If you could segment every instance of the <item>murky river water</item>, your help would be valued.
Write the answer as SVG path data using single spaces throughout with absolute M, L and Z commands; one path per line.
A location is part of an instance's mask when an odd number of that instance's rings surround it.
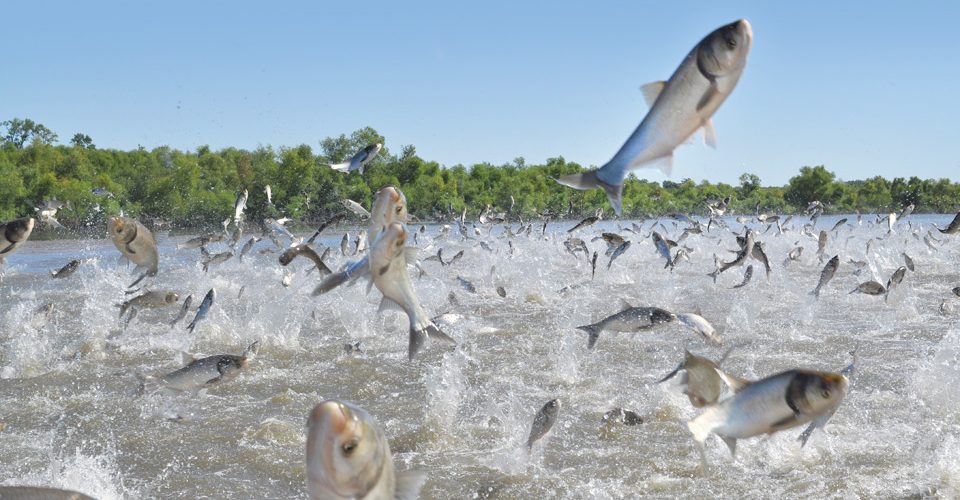
M 604 242 L 590 239 L 618 225 L 609 221 L 575 233 L 600 253 L 594 280 L 588 258 L 569 254 L 562 243 L 573 223 L 552 223 L 543 238 L 538 223 L 530 236 L 505 237 L 502 225 L 474 240 L 439 237 L 438 226 L 417 237 L 422 259 L 443 247 L 445 257 L 464 249 L 464 258 L 450 266 L 424 261 L 425 276 L 412 282 L 430 314 L 451 313 L 440 326 L 459 342 L 456 347 L 434 342 L 413 362 L 407 360 L 406 318 L 396 312 L 376 313 L 380 295 L 360 283 L 317 298 L 310 295 L 318 279 L 303 260 L 294 261 L 292 286 L 282 287 L 283 270 L 264 240 L 241 262 L 235 258 L 202 273 L 199 250 L 175 250 L 186 237 L 159 236 L 162 270 L 150 287 L 194 296 L 195 306 L 211 286 L 219 294 L 208 318 L 192 333 L 168 325 L 181 306 L 144 311 L 124 330 L 116 316 L 131 276 L 109 240 L 30 241 L 7 261 L 0 290 L 0 483 L 69 487 L 100 498 L 304 498 L 305 420 L 314 404 L 329 397 L 355 401 L 379 419 L 391 441 L 398 468 L 427 471 L 423 498 L 624 498 L 647 497 L 804 498 L 892 498 L 960 495 L 960 299 L 950 292 L 960 281 L 960 243 L 935 231 L 934 250 L 922 240 L 933 221 L 944 227 L 952 216 L 910 216 L 888 237 L 886 224 L 847 225 L 830 235 L 826 256 L 841 255 L 840 270 L 816 302 L 809 294 L 820 276 L 816 238 L 800 235 L 800 218 L 778 237 L 776 227 L 760 236 L 773 268 L 768 279 L 757 261 L 752 282 L 737 290 L 744 268 L 729 270 L 712 283 L 713 253 L 730 260 L 735 236 L 725 229 L 686 238 L 692 259 L 669 271 L 645 234 L 620 231 L 634 245 L 608 268 Z M 736 459 L 718 439 L 707 440 L 712 476 L 701 476 L 699 454 L 684 423 L 698 414 L 674 383 L 654 384 L 681 361 L 685 349 L 717 360 L 728 347 L 734 347 L 723 367 L 742 377 L 757 378 L 795 367 L 837 371 L 849 364 L 855 348 L 859 359 L 852 389 L 829 424 L 801 449 L 798 428 L 740 442 Z M 238 354 L 255 339 L 263 343 L 258 358 L 237 380 L 197 394 L 137 393 L 137 373 L 164 373 L 182 366 L 179 353 Z M 722 332 L 725 347 L 712 346 L 678 323 L 637 334 L 604 332 L 593 352 L 586 349 L 586 335 L 574 328 L 619 311 L 621 300 L 679 312 L 698 312 Z M 536 410 L 556 396 L 563 404 L 555 429 L 527 455 L 523 447 Z M 903 262 L 904 251 L 917 263 L 888 299 L 847 292 L 870 278 L 884 283 Z M 641 413 L 644 423 L 600 433 L 600 416 L 617 406 Z M 54 281 L 48 274 L 74 258 L 87 259 L 72 277 Z M 331 231 L 322 242 L 335 248 L 330 267 L 340 266 L 339 233 Z M 782 264 L 796 243 L 806 247 L 799 263 Z M 343 344 L 358 341 L 364 352 L 347 354 Z M 816 228 L 830 230 L 837 218 L 823 217 Z M 675 239 L 683 228 L 666 221 L 666 232 Z M 850 258 L 869 262 L 858 277 Z M 472 281 L 477 293 L 466 292 L 456 277 Z M 47 302 L 55 305 L 49 316 L 34 311 Z

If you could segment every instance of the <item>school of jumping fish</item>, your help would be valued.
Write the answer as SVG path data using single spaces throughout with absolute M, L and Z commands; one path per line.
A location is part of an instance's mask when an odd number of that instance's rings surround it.
M 312 295 L 320 302 L 332 290 L 357 283 L 382 294 L 379 310 L 397 309 L 407 317 L 407 357 L 412 360 L 426 349 L 457 349 L 457 340 L 440 329 L 444 314 L 433 318 L 420 301 L 415 284 L 428 261 L 438 261 L 443 273 L 464 255 L 445 256 L 442 249 L 423 259 L 416 253 L 424 230 L 411 230 L 406 197 L 397 187 L 380 188 L 369 211 L 353 200 L 343 200 L 344 209 L 369 220 L 364 231 L 352 238 L 346 233 L 341 242 L 341 254 L 358 256 L 335 270 L 326 265 L 332 248 L 322 248 L 314 242 L 323 231 L 345 219 L 342 213 L 326 222 L 308 240 L 294 235 L 284 226 L 289 220 L 264 220 L 259 234 L 243 241 L 244 212 L 248 197 L 246 189 L 237 196 L 232 219 L 224 220 L 224 231 L 202 235 L 180 244 L 177 251 L 200 249 L 203 272 L 215 272 L 218 266 L 234 258 L 241 261 L 261 239 L 272 241 L 284 271 L 283 286 L 295 286 L 287 267 L 300 256 L 314 266 L 319 278 Z M 709 435 L 717 435 L 734 455 L 738 441 L 807 425 L 799 437 L 802 445 L 837 412 L 850 388 L 857 358 L 840 372 L 794 367 L 753 380 L 729 373 L 722 366 L 727 355 L 714 360 L 686 351 L 684 359 L 659 382 L 678 377 L 684 394 L 701 413 L 685 424 L 701 452 L 703 474 L 710 472 L 704 451 Z M 753 39 L 749 22 L 740 20 L 715 30 L 695 46 L 668 80 L 643 87 L 651 109 L 614 158 L 597 170 L 556 179 L 559 183 L 578 189 L 603 188 L 616 214 L 621 213 L 620 194 L 628 171 L 657 162 L 668 166 L 674 149 L 701 128 L 709 145 L 717 143 L 711 117 L 734 88 L 743 71 Z M 704 238 L 736 237 L 729 259 L 714 253 L 715 269 L 703 270 L 704 280 L 737 268 L 745 270 L 738 288 L 750 286 L 756 263 L 770 276 L 771 264 L 762 237 L 794 237 L 798 241 L 782 262 L 785 267 L 801 258 L 803 238 L 816 242 L 819 261 L 824 263 L 818 280 L 811 280 L 809 293 L 819 300 L 841 265 L 862 269 L 866 263 L 824 253 L 832 233 L 854 224 L 841 219 L 831 230 L 818 230 L 817 222 L 825 206 L 812 202 L 802 218 L 764 213 L 737 218 L 744 226 L 742 235 L 730 228 L 723 217 L 730 199 L 710 203 L 706 222 L 677 214 L 668 219 L 675 231 L 656 221 L 648 232 L 636 224 L 589 235 L 601 212 L 569 228 L 562 246 L 571 255 L 588 259 L 595 275 L 598 253 L 587 245 L 602 240 L 608 270 L 624 252 L 653 250 L 671 272 L 694 252 L 708 252 Z M 351 401 L 355 394 L 319 402 L 308 415 L 305 465 L 308 496 L 317 499 L 415 499 L 428 478 L 423 472 L 395 468 L 388 437 L 373 415 Z M 109 236 L 121 256 L 137 266 L 127 290 L 130 297 L 118 304 L 120 320 L 127 326 L 144 309 L 169 309 L 169 325 L 193 332 L 217 305 L 217 290 L 209 289 L 194 310 L 194 295 L 182 298 L 174 291 L 149 289 L 151 279 L 160 273 L 158 244 L 151 230 L 135 219 L 121 216 L 108 220 Z M 139 374 L 139 395 L 155 391 L 196 392 L 234 382 L 257 359 L 261 342 L 253 342 L 240 354 L 223 354 L 197 358 L 184 354 L 182 367 L 162 374 Z M 712 345 L 723 345 L 721 335 L 699 311 L 668 311 L 655 305 L 634 305 L 624 302 L 596 323 L 575 327 L 585 333 L 585 349 L 604 349 L 598 342 L 601 332 L 639 333 L 677 323 Z M 496 213 L 487 205 L 471 228 L 465 213 L 443 225 L 435 243 L 451 237 L 477 241 L 482 249 L 491 250 L 484 237 L 500 224 L 509 238 L 546 238 L 546 224 L 558 214 L 543 214 L 542 220 L 524 220 L 509 213 Z M 529 452 L 563 419 L 564 402 L 559 396 L 531 409 L 529 437 L 517 446 Z M 37 221 L 26 216 L 0 225 L 0 262 L 23 251 Z M 867 280 L 848 293 L 887 297 L 914 268 L 913 258 L 903 253 L 904 264 L 885 283 Z M 0 487 L 0 498 L 91 498 L 81 493 L 29 485 Z M 383 147 L 377 143 L 358 152 L 349 162 L 330 166 L 337 171 L 360 173 Z M 603 414 L 602 427 L 640 425 L 644 417 L 631 410 L 616 407 Z M 913 237 L 927 241 L 960 232 L 959 213 L 947 227 L 924 233 L 910 225 Z M 866 224 L 887 224 L 891 232 L 911 214 L 913 206 Z M 42 222 L 57 228 L 55 199 L 38 208 Z M 84 262 L 74 259 L 51 273 L 53 279 L 68 279 Z M 465 291 L 475 293 L 477 288 L 467 277 L 455 276 Z M 345 344 L 346 352 L 361 352 L 361 342 Z M 219 243 L 230 248 L 211 254 L 207 247 Z M 509 285 L 497 287 L 497 294 L 506 298 Z M 883 245 L 878 237 L 867 245 Z

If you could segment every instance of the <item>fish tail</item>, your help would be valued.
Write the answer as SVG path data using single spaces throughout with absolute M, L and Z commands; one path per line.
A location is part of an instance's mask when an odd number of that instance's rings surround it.
M 568 175 L 554 180 L 560 184 L 579 190 L 587 190 L 597 188 L 602 188 L 605 192 L 612 207 L 617 215 L 621 215 L 622 211 L 622 194 L 623 184 L 609 184 L 599 179 L 597 175 L 598 169 L 592 171 Z
M 193 332 L 196 326 L 196 320 L 192 321 L 188 324 L 187 329 L 190 333 L 194 333 Z
M 588 349 L 593 349 L 599 337 L 600 333 L 603 329 L 597 324 L 592 324 L 590 325 L 579 326 L 576 328 L 583 331 L 588 334 Z
M 714 283 L 716 283 L 717 278 L 720 273 L 719 267 L 718 269 L 717 269 L 711 273 L 709 273 L 706 275 L 712 278 Z
M 417 353 L 421 351 L 428 337 L 426 330 L 418 330 L 411 328 L 409 333 L 408 352 L 408 360 L 412 360 L 416 355 Z
M 349 161 L 344 163 L 332 164 L 328 166 L 333 170 L 341 172 L 348 172 L 349 170 L 350 165 Z
M 444 341 L 456 345 L 456 341 L 438 328 L 436 325 L 431 322 L 425 329 L 427 334 L 429 338 Z

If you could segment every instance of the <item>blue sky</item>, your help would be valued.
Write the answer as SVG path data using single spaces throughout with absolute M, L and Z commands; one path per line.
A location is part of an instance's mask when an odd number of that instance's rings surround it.
M 754 44 L 742 81 L 714 118 L 719 145 L 715 151 L 697 142 L 677 149 L 673 177 L 734 183 L 742 172 L 758 173 L 764 184 L 783 184 L 803 165 L 824 164 L 842 179 L 908 176 L 960 179 L 960 143 L 956 121 L 960 83 L 960 2 L 847 3 L 837 2 L 417 2 L 335 2 L 166 2 L 18 2 L 5 4 L 0 41 L 6 49 L 0 86 L 0 120 L 26 116 L 49 126 L 65 143 L 76 132 L 88 133 L 99 147 L 127 149 L 165 145 L 181 149 L 310 144 L 317 150 L 319 140 L 372 125 L 394 150 L 413 143 L 422 157 L 448 166 L 486 161 L 499 165 L 520 156 L 535 164 L 555 155 L 586 165 L 603 165 L 616 151 L 647 112 L 639 85 L 668 77 L 691 48 L 712 29 L 742 17 L 753 24 Z M 636 174 L 658 182 L 667 178 L 654 169 L 642 169 Z

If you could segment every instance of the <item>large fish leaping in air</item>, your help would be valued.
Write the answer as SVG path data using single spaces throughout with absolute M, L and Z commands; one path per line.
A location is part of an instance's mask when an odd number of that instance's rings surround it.
M 695 133 L 698 129 L 703 128 L 705 142 L 712 147 L 716 145 L 716 134 L 710 118 L 734 89 L 743 71 L 752 42 L 752 28 L 747 20 L 742 19 L 717 29 L 701 40 L 685 58 L 669 80 L 651 83 L 643 86 L 642 91 L 651 108 L 638 127 L 610 161 L 597 170 L 564 176 L 556 182 L 580 190 L 603 188 L 616 213 L 621 214 L 621 197 L 624 179 L 630 170 L 659 160 L 661 170 L 668 175 L 671 171 L 673 150 Z

